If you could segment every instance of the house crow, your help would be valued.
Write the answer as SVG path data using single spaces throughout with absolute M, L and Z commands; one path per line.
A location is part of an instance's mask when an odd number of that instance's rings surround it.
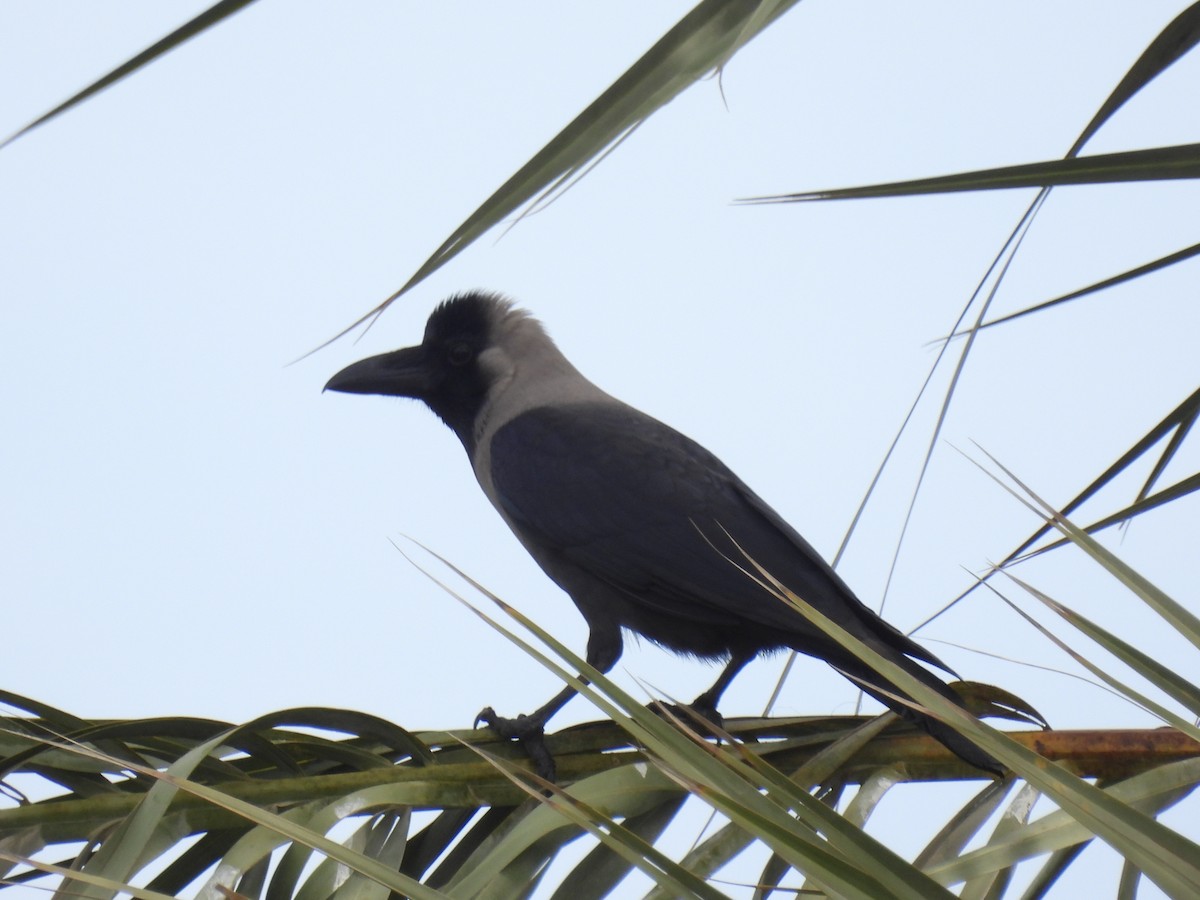
M 365 359 L 340 371 L 325 385 L 328 390 L 409 397 L 425 402 L 460 438 L 484 493 L 536 562 L 572 598 L 590 628 L 586 657 L 589 664 L 606 673 L 621 655 L 624 628 L 675 652 L 726 663 L 715 683 L 692 703 L 697 712 L 718 723 L 717 702 L 737 672 L 757 655 L 789 648 L 826 661 L 888 707 L 923 728 L 968 763 L 996 772 L 997 762 L 949 727 L 897 700 L 905 692 L 886 681 L 746 573 L 748 557 L 809 604 L 895 664 L 957 704 L 960 698 L 920 662 L 949 671 L 935 656 L 872 612 L 808 543 L 713 454 L 681 433 L 604 392 L 581 374 L 558 349 L 537 320 L 498 296 L 474 291 L 445 300 L 429 317 L 422 344 Z M 553 772 L 540 741 L 545 723 L 575 692 L 568 687 L 533 713 L 508 720 L 485 708 L 478 718 L 504 736 L 521 739 L 545 773 Z

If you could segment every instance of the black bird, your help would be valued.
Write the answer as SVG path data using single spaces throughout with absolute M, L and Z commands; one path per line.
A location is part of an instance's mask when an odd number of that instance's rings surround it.
M 606 673 L 623 653 L 623 627 L 677 653 L 727 662 L 716 682 L 693 702 L 694 710 L 717 723 L 716 703 L 733 678 L 756 655 L 788 648 L 825 660 L 906 719 L 914 722 L 967 762 L 996 773 L 999 764 L 951 728 L 882 693 L 906 696 L 734 565 L 748 556 L 799 597 L 946 698 L 961 704 L 957 695 L 915 659 L 951 672 L 935 656 L 872 612 L 808 543 L 714 455 L 681 433 L 605 393 L 576 370 L 533 317 L 496 295 L 472 291 L 444 301 L 430 316 L 421 345 L 363 359 L 332 376 L 325 389 L 416 398 L 430 407 L 460 438 L 484 493 L 538 564 L 572 599 L 590 627 L 586 661 Z M 487 708 L 477 717 L 503 736 L 520 738 L 545 774 L 554 771 L 540 740 L 545 722 L 576 693 L 568 687 L 530 715 L 506 720 Z

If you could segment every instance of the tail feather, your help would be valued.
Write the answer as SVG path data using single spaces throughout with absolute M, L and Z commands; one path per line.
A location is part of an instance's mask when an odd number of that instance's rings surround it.
M 918 711 L 888 694 L 908 698 L 908 694 L 889 682 L 856 658 L 848 656 L 830 663 L 837 669 L 856 683 L 866 692 L 903 718 L 926 732 L 961 759 L 978 768 L 1000 776 L 1004 774 L 1004 767 L 990 755 L 954 729 L 935 718 Z M 965 708 L 963 701 L 950 687 L 933 674 L 906 656 L 890 648 L 875 646 L 876 650 L 885 653 L 890 660 L 931 688 L 960 707 Z

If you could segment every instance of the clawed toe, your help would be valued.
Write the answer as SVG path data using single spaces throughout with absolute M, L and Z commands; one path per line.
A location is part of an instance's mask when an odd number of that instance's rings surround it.
M 544 726 L 542 722 L 523 713 L 515 718 L 509 718 L 498 716 L 491 707 L 485 707 L 475 718 L 476 729 L 482 724 L 496 732 L 500 737 L 512 739 L 523 740 L 540 737 L 544 734 Z
M 693 713 L 698 716 L 718 729 L 723 729 L 725 722 L 724 718 L 714 706 L 695 702 L 687 708 Z
M 518 741 L 533 764 L 535 772 L 541 777 L 551 782 L 556 781 L 556 765 L 545 743 L 544 724 L 540 719 L 522 714 L 515 718 L 509 718 L 498 716 L 491 707 L 486 707 L 476 716 L 474 725 L 477 729 L 482 724 L 494 731 L 499 737 Z
M 724 718 L 712 705 L 697 702 L 687 705 L 672 704 L 654 700 L 647 707 L 660 716 L 669 716 L 679 720 L 684 726 L 705 736 L 720 737 L 713 729 L 721 730 L 724 726 Z M 712 728 L 705 728 L 705 723 Z
M 481 710 L 474 719 L 473 727 L 477 729 L 481 726 L 494 727 L 493 724 L 498 718 L 493 708 L 489 706 Z

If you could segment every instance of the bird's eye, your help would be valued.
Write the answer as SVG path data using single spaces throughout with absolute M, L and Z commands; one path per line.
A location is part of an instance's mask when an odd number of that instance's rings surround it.
M 467 343 L 463 341 L 457 341 L 448 345 L 447 350 L 447 359 L 450 364 L 457 367 L 463 366 L 469 363 L 474 357 L 474 352 L 471 346 Z

